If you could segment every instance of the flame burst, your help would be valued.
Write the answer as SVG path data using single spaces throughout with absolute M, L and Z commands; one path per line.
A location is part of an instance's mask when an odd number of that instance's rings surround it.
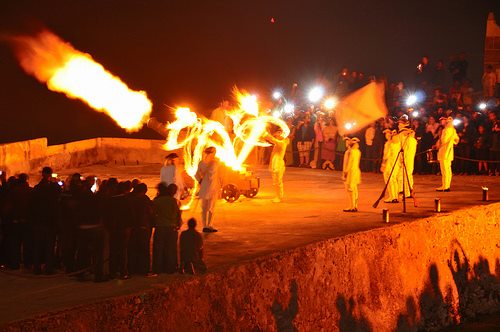
M 198 169 L 198 165 L 202 159 L 204 148 L 211 146 L 216 148 L 216 157 L 228 167 L 243 174 L 247 171 L 244 163 L 255 146 L 271 146 L 263 138 L 268 131 L 270 124 L 280 127 L 285 137 L 289 135 L 290 131 L 287 125 L 282 120 L 266 115 L 259 115 L 259 107 L 256 96 L 241 92 L 235 89 L 234 93 L 238 103 L 238 107 L 225 113 L 232 119 L 234 135 L 230 135 L 219 122 L 199 117 L 188 108 L 182 107 L 176 109 L 176 120 L 166 126 L 169 131 L 165 148 L 167 150 L 183 149 L 185 170 L 188 175 L 193 178 L 195 186 L 194 193 L 198 188 L 198 183 L 195 179 L 195 175 Z M 194 194 L 191 199 L 182 209 L 188 209 L 194 199 Z
M 152 109 L 152 104 L 144 91 L 132 91 L 119 78 L 114 76 L 101 65 L 93 60 L 89 54 L 80 52 L 51 32 L 45 30 L 34 36 L 20 36 L 12 38 L 21 67 L 29 74 L 37 78 L 40 82 L 45 83 L 50 90 L 63 93 L 70 98 L 80 99 L 96 110 L 108 114 L 121 127 L 130 132 L 139 130 L 143 124 L 148 119 Z

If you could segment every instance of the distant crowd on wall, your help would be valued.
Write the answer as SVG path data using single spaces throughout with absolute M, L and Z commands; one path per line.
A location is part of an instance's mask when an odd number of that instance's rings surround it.
M 454 117 L 454 124 L 461 141 L 455 147 L 454 174 L 465 174 L 498 175 L 500 171 L 500 67 L 495 70 L 492 66 L 487 66 L 482 77 L 482 91 L 474 91 L 467 74 L 468 64 L 465 54 L 456 55 L 447 65 L 442 59 L 432 63 L 427 56 L 422 57 L 416 67 L 414 80 L 408 83 L 409 89 L 404 82 L 389 82 L 383 77 L 366 76 L 361 72 L 343 68 L 333 80 L 324 83 L 335 96 L 341 98 L 373 80 L 386 82 L 386 103 L 389 109 L 389 116 L 352 135 L 359 138 L 362 155 L 361 169 L 366 172 L 379 172 L 385 140 L 384 129 L 397 129 L 397 119 L 407 116 L 418 141 L 418 148 L 415 160 L 415 174 L 431 174 L 440 172 L 438 165 L 432 163 L 436 153 L 434 149 L 442 131 L 441 118 Z M 286 155 L 287 166 L 342 169 L 342 155 L 346 149 L 344 140 L 338 135 L 338 125 L 332 111 L 327 109 L 321 104 L 312 105 L 296 90 L 293 99 L 295 109 L 283 117 L 291 130 L 290 141 Z M 271 149 L 262 147 L 258 162 L 267 164 Z M 280 108 L 281 100 L 275 105 Z
M 203 261 L 203 240 L 196 228 L 196 219 L 187 220 L 187 229 L 178 236 L 178 232 L 182 225 L 180 202 L 174 197 L 178 187 L 174 184 L 167 185 L 159 183 L 157 196 L 152 200 L 146 195 L 147 185 L 137 180 L 119 182 L 116 178 L 101 180 L 93 176 L 82 177 L 78 172 L 62 182 L 49 166 L 42 169 L 42 180 L 35 186 L 31 188 L 26 173 L 8 177 L 3 171 L 0 178 L 0 265 L 9 269 L 31 271 L 36 275 L 43 274 L 49 275 L 64 272 L 81 280 L 93 279 L 98 282 L 116 278 L 127 279 L 134 275 L 156 276 L 161 273 L 184 273 L 195 274 L 205 272 L 206 267 Z

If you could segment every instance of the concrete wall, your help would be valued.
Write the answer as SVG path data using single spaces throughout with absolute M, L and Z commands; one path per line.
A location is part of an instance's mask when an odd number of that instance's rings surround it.
M 159 140 L 151 140 L 120 138 L 97 138 L 79 141 L 58 145 L 48 146 L 46 138 L 11 143 L 0 145 L 0 169 L 6 170 L 9 176 L 21 172 L 31 173 L 46 165 L 51 166 L 56 169 L 67 168 L 73 168 L 81 166 L 104 162 L 134 163 L 138 162 L 143 163 L 147 163 L 162 162 L 165 153 L 161 146 L 166 142 Z
M 6 331 L 30 330 L 73 331 L 278 331 L 396 331 L 436 330 L 475 316 L 500 310 L 500 203 L 496 203 L 384 228 L 372 230 L 284 251 L 229 267 L 221 268 L 204 276 L 188 277 L 164 287 L 133 295 L 116 298 L 3 326 Z

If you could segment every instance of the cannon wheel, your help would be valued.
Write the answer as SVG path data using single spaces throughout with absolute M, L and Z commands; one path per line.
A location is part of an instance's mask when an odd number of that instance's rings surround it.
M 252 188 L 250 189 L 244 193 L 244 196 L 248 198 L 252 198 L 256 196 L 258 192 L 258 188 Z
M 231 184 L 228 184 L 224 186 L 222 190 L 222 197 L 228 202 L 232 203 L 236 201 L 240 197 L 240 193 L 238 189 L 235 185 Z

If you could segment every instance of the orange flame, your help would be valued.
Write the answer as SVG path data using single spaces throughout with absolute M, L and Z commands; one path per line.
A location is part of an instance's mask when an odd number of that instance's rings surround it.
M 233 127 L 236 136 L 233 140 L 221 123 L 203 118 L 200 118 L 188 108 L 183 107 L 177 108 L 175 114 L 176 120 L 166 126 L 169 131 L 165 148 L 167 150 L 183 149 L 185 170 L 188 175 L 193 178 L 195 185 L 194 191 L 196 192 L 198 183 L 194 178 L 201 160 L 204 149 L 209 146 L 216 147 L 216 157 L 230 168 L 241 173 L 247 172 L 244 163 L 255 146 L 270 146 L 263 138 L 268 129 L 269 123 L 282 128 L 285 137 L 289 135 L 289 128 L 283 121 L 267 115 L 259 115 L 259 108 L 256 96 L 242 93 L 235 89 L 235 96 L 238 100 L 239 104 L 238 108 L 231 110 L 226 114 L 233 120 Z M 182 209 L 188 209 L 194 198 L 194 194 L 190 200 Z M 237 145 L 242 147 L 236 151 Z M 236 144 L 239 140 L 242 144 Z M 184 137 L 179 141 L 180 136 Z
M 20 36 L 12 38 L 21 67 L 29 74 L 37 78 L 40 82 L 45 83 L 50 90 L 63 93 L 70 98 L 80 99 L 96 110 L 108 114 L 121 127 L 129 131 L 139 130 L 143 124 L 148 119 L 152 109 L 152 104 L 144 91 L 132 91 L 119 78 L 114 76 L 101 65 L 93 60 L 89 54 L 80 52 L 51 32 L 45 30 L 34 36 Z

